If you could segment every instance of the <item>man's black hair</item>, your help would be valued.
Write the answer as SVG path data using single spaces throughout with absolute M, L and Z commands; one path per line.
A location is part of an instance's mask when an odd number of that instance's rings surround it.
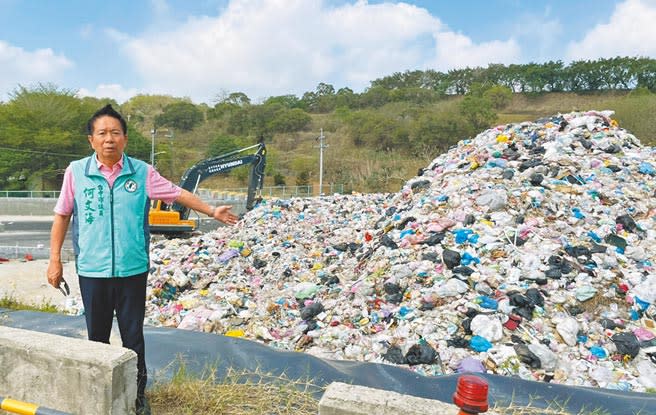
M 93 135 L 93 126 L 96 120 L 104 116 L 108 116 L 116 119 L 120 122 L 123 132 L 123 134 L 127 134 L 127 124 L 125 120 L 120 113 L 113 109 L 112 105 L 107 103 L 107 105 L 95 112 L 88 122 L 87 125 L 87 131 L 88 135 Z

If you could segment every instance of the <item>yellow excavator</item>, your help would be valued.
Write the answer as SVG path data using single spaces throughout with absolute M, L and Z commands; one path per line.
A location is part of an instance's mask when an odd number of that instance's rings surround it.
M 263 141 L 255 145 L 237 150 L 218 156 L 203 160 L 188 169 L 181 178 L 180 187 L 195 194 L 200 183 L 211 176 L 227 172 L 237 167 L 250 165 L 246 206 L 247 211 L 252 209 L 257 199 L 260 195 L 264 180 L 264 173 L 266 162 L 266 148 Z M 168 205 L 159 200 L 152 200 L 149 214 L 150 233 L 161 234 L 169 236 L 188 236 L 199 227 L 199 219 L 189 219 L 190 209 L 177 203 Z M 242 155 L 250 150 L 251 154 Z

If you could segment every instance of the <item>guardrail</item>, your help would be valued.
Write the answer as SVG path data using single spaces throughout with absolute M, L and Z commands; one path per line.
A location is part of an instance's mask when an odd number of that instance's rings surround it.
M 71 415 L 70 413 L 64 412 L 30 403 L 20 401 L 0 396 L 0 409 L 16 414 L 23 415 Z

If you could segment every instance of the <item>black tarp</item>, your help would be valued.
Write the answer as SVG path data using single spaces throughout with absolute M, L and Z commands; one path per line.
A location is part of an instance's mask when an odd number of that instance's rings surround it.
M 459 375 L 449 375 L 437 377 L 422 376 L 402 367 L 383 364 L 321 359 L 304 353 L 281 351 L 256 342 L 213 334 L 166 328 L 145 327 L 147 365 L 151 381 L 155 378 L 162 380 L 170 379 L 180 362 L 184 361 L 187 370 L 198 374 L 211 367 L 216 369 L 217 378 L 222 379 L 229 368 L 281 376 L 294 380 L 308 381 L 317 386 L 316 393 L 319 399 L 323 387 L 335 381 L 371 387 L 450 403 Z M 489 383 L 489 404 L 511 402 L 519 406 L 531 405 L 536 408 L 552 408 L 556 405 L 574 414 L 584 410 L 599 410 L 615 415 L 656 414 L 656 395 L 595 388 L 576 387 L 530 381 L 515 378 L 489 374 L 478 374 L 485 377 Z M 12 311 L 0 309 L 0 324 L 13 327 L 72 337 L 85 338 L 86 333 L 84 317 L 24 311 Z

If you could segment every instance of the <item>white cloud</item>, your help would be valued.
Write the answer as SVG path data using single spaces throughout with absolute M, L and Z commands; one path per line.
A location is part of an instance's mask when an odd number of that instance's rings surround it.
M 153 12 L 159 15 L 164 15 L 169 13 L 170 11 L 170 7 L 167 2 L 166 0 L 150 0 L 151 6 Z
M 22 48 L 11 45 L 4 41 L 0 40 L 0 97 L 12 91 L 20 84 L 27 86 L 39 82 L 55 82 L 61 79 L 65 71 L 73 66 L 73 63 L 64 56 L 55 54 L 52 49 L 39 49 L 32 51 L 27 51 Z
M 654 27 L 656 20 L 656 0 L 627 0 L 617 6 L 607 23 L 597 25 L 587 32 L 581 41 L 571 43 L 567 49 L 567 56 L 569 60 L 590 59 L 597 59 L 603 57 L 626 56 L 656 56 L 656 31 Z
M 471 39 L 461 34 L 450 32 L 445 32 L 436 34 L 436 55 L 434 63 L 434 67 L 440 70 L 480 66 L 484 67 L 489 63 L 500 63 L 504 64 L 517 63 L 520 57 L 520 49 L 518 45 L 514 40 L 504 41 L 491 41 L 478 44 L 474 44 Z
M 118 84 L 100 84 L 92 91 L 82 87 L 77 93 L 77 96 L 82 97 L 110 98 L 115 100 L 120 104 L 121 104 L 140 93 L 140 91 L 134 88 L 129 88 L 127 89 Z
M 465 35 L 452 32 L 425 9 L 403 3 L 370 4 L 363 0 L 337 7 L 328 6 L 323 0 L 232 0 L 218 16 L 195 17 L 172 30 L 155 33 L 151 31 L 139 38 L 131 38 L 112 32 L 114 39 L 122 39 L 119 45 L 146 83 L 148 89 L 180 96 L 188 96 L 197 101 L 207 101 L 222 90 L 243 92 L 255 100 L 268 96 L 313 90 L 320 81 L 330 83 L 337 88 L 347 86 L 357 91 L 367 87 L 371 80 L 400 71 L 431 68 L 441 70 L 465 65 L 482 66 L 488 63 L 518 61 L 519 49 L 515 41 L 494 41 L 477 44 Z
M 542 62 L 550 60 L 562 59 L 562 38 L 564 33 L 562 23 L 557 19 L 551 17 L 551 9 L 548 5 L 542 14 L 523 14 L 513 26 L 513 38 L 517 39 L 523 50 L 522 57 L 523 64 L 529 61 L 536 62 Z

